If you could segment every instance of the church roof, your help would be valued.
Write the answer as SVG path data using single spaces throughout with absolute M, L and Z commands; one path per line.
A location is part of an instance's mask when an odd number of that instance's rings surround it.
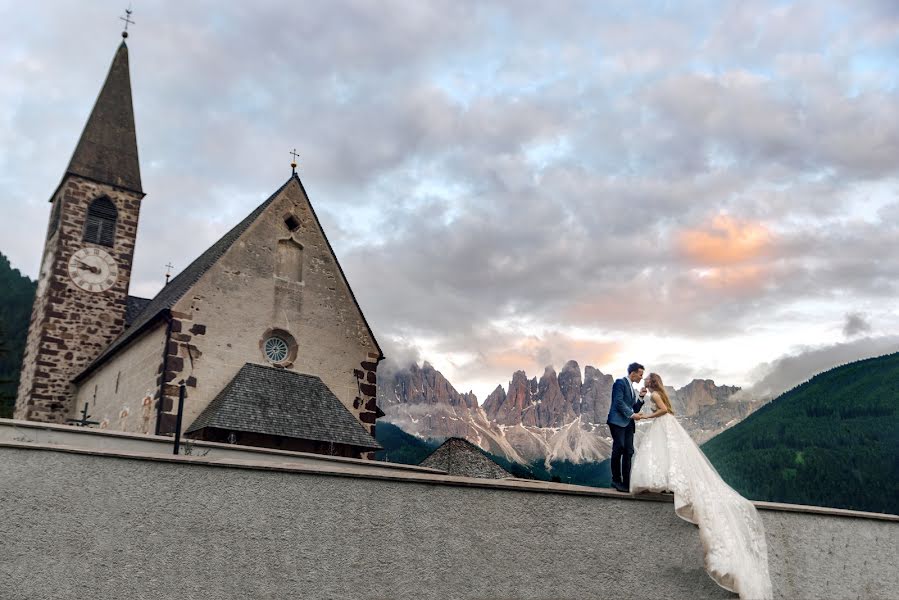
M 131 92 L 128 50 L 124 40 L 118 48 L 111 65 L 108 74 L 67 168 L 66 173 L 77 175 L 99 182 L 142 193 L 141 181 Z
M 155 322 L 166 311 L 172 308 L 192 287 L 223 255 L 291 181 L 289 178 L 283 185 L 244 219 L 211 246 L 160 290 L 158 294 L 146 304 L 144 309 L 134 319 L 130 327 L 111 343 L 84 371 L 74 378 L 75 383 L 79 381 L 99 366 Z
M 492 479 L 514 477 L 480 448 L 466 439 L 459 437 L 451 437 L 421 462 L 420 466 L 442 470 L 451 475 Z
M 126 328 L 130 326 L 146 307 L 151 300 L 146 298 L 128 295 L 126 299 L 125 326 Z
M 186 433 L 208 428 L 247 432 L 348 445 L 368 449 L 381 449 L 380 445 L 318 377 L 278 368 L 246 363 L 235 376 L 187 429 Z
M 145 308 L 133 318 L 131 325 L 117 338 L 83 371 L 72 380 L 77 383 L 143 332 L 176 304 L 193 286 L 225 253 L 291 182 L 295 180 L 306 195 L 302 183 L 294 173 L 283 185 L 244 219 L 222 237 L 168 283 L 153 299 L 146 303 Z M 366 319 L 326 236 L 322 230 L 322 234 L 330 252 L 335 258 L 335 263 L 355 305 L 380 356 L 384 356 Z M 317 224 L 318 220 L 310 201 L 310 208 Z

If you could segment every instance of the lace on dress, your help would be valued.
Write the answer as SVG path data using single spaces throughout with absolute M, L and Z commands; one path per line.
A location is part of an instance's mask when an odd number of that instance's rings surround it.
M 742 599 L 770 599 L 773 595 L 768 568 L 767 551 L 764 527 L 754 505 L 726 484 L 690 436 L 671 413 L 654 418 L 636 453 L 631 475 L 631 493 L 673 491 L 676 514 L 681 518 L 698 526 L 700 538 L 705 554 L 705 569 L 716 583 L 727 590 L 738 593 Z M 649 403 L 656 410 L 653 400 Z

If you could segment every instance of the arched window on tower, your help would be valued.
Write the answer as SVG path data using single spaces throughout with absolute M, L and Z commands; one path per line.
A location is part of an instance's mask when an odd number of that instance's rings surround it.
M 115 206 L 109 198 L 102 197 L 93 201 L 89 206 L 84 231 L 83 241 L 111 247 L 114 245 L 117 211 Z

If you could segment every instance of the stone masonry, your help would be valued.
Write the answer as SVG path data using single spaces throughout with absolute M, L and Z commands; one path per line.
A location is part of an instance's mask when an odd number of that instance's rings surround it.
M 355 301 L 298 178 L 293 177 L 258 209 L 245 229 L 230 242 L 177 299 L 149 325 L 152 329 L 119 347 L 79 381 L 79 402 L 98 390 L 96 418 L 109 421 L 108 427 L 128 431 L 145 431 L 145 399 L 147 379 L 136 371 L 152 368 L 153 386 L 150 432 L 169 436 L 175 432 L 180 381 L 186 384 L 182 431 L 186 430 L 246 363 L 269 364 L 262 343 L 274 334 L 288 342 L 288 358 L 272 366 L 318 376 L 373 437 L 379 410 L 377 404 L 377 366 L 382 355 Z M 160 348 L 158 363 L 150 365 L 152 348 Z M 136 383 L 119 390 L 118 380 Z M 175 290 L 182 283 L 176 278 L 170 285 Z
M 45 248 L 23 361 L 22 372 L 14 416 L 20 419 L 62 423 L 77 408 L 73 404 L 75 390 L 70 381 L 105 349 L 124 329 L 124 318 L 142 193 L 119 189 L 110 185 L 97 183 L 75 175 L 66 175 L 54 199 L 48 239 Z M 89 292 L 76 287 L 68 273 L 68 261 L 74 252 L 85 247 L 101 248 L 112 256 L 118 266 L 118 276 L 114 286 L 103 292 Z M 114 244 L 112 248 L 82 242 L 85 221 L 89 204 L 95 199 L 104 196 L 111 200 L 118 210 Z M 59 217 L 58 225 L 54 227 L 57 209 Z
M 202 352 L 192 341 L 194 336 L 201 336 L 206 334 L 206 325 L 193 322 L 193 314 L 172 311 L 168 327 L 168 339 L 157 380 L 158 388 L 156 392 L 157 405 L 159 417 L 156 428 L 156 435 L 174 435 L 177 416 L 177 411 L 181 381 L 185 381 L 185 403 L 197 385 L 197 378 L 193 373 L 192 362 L 202 357 Z M 190 423 L 183 423 L 185 428 Z
M 298 178 L 291 178 L 239 237 L 171 308 L 171 325 L 164 366 L 159 368 L 162 408 L 158 433 L 173 433 L 180 380 L 187 383 L 183 428 L 187 428 L 246 362 L 268 364 L 261 343 L 274 332 L 290 343 L 290 357 L 277 366 L 318 376 L 371 433 L 378 414 L 376 404 L 377 368 L 380 352 L 356 306 Z M 284 240 L 291 240 L 290 247 L 302 248 L 300 269 L 286 273 L 278 271 Z M 298 227 L 291 231 L 284 216 L 293 216 Z
M 513 477 L 510 473 L 484 454 L 482 450 L 470 442 L 462 438 L 450 438 L 421 462 L 420 466 L 442 470 L 451 475 L 490 479 L 499 479 Z

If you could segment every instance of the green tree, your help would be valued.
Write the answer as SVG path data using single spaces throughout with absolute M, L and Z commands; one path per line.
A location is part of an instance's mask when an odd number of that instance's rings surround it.
M 18 385 L 20 368 L 35 294 L 36 284 L 18 270 L 12 268 L 7 257 L 0 253 L 0 418 L 11 417 Z
M 824 506 L 899 514 L 899 360 L 899 352 L 844 365 L 820 374 L 777 398 L 740 423 L 707 442 L 702 448 L 725 480 L 744 496 L 757 500 Z

